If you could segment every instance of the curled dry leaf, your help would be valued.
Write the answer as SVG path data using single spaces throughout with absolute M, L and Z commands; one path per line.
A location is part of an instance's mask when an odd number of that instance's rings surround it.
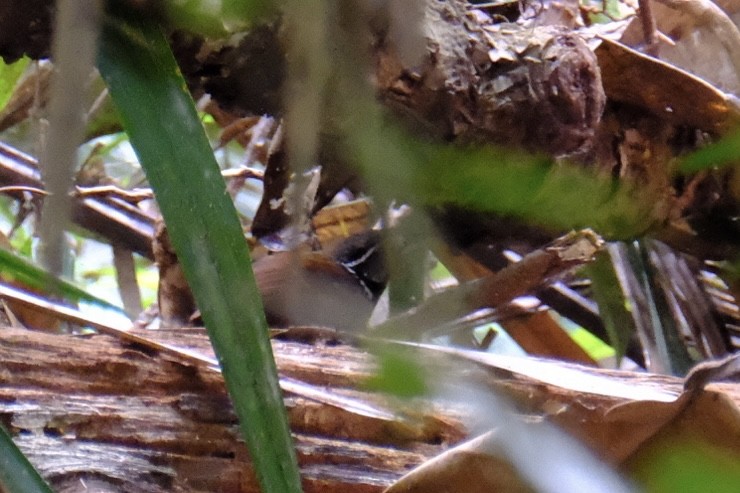
M 624 45 L 604 38 L 596 51 L 605 92 L 609 98 L 616 101 L 629 103 L 646 108 L 655 115 L 677 125 L 686 125 L 715 133 L 722 133 L 740 120 L 740 109 L 733 99 L 701 79 L 669 64 L 643 54 Z
M 504 458 L 480 450 L 486 448 L 484 442 L 491 438 L 490 432 L 451 449 L 428 461 L 399 480 L 383 493 L 416 493 L 438 491 L 454 491 L 458 493 L 485 493 L 494 491 L 504 493 L 534 492 L 533 488 L 524 482 L 510 463 Z
M 673 390 L 679 379 L 622 372 L 609 372 L 549 361 L 515 358 L 449 348 L 432 348 L 436 352 L 445 353 L 458 359 L 476 363 L 491 370 L 498 369 L 495 388 L 516 400 L 518 408 L 545 417 L 578 439 L 609 464 L 631 475 L 668 447 L 679 444 L 694 446 L 710 446 L 732 460 L 740 460 L 740 413 L 736 386 L 724 383 L 712 389 L 704 389 L 710 380 L 736 378 L 738 357 L 707 363 L 696 368 L 684 382 L 685 391 L 677 397 Z M 496 442 L 496 431 L 463 444 L 429 461 L 401 479 L 387 492 L 446 491 L 478 492 L 483 491 L 530 491 L 508 461 L 496 455 L 485 442 Z M 515 380 L 506 377 L 502 370 L 510 372 Z M 517 391 L 516 379 L 525 384 Z M 541 393 L 540 399 L 532 397 Z M 536 425 L 532 430 L 536 437 Z
M 651 400 L 636 400 L 617 405 L 605 411 L 594 409 L 591 416 L 577 416 L 573 413 L 561 413 L 554 418 L 556 422 L 588 444 L 610 463 L 620 465 L 628 471 L 633 471 L 654 453 L 675 443 L 704 444 L 723 451 L 728 456 L 740 460 L 740 410 L 734 400 L 726 393 L 704 388 L 711 378 L 727 378 L 728 367 L 736 366 L 740 360 L 736 357 L 703 364 L 693 370 L 685 381 L 685 391 L 676 399 L 670 402 Z
M 652 6 L 658 29 L 663 35 L 663 39 L 656 47 L 656 54 L 659 59 L 689 72 L 709 82 L 720 89 L 736 95 L 740 94 L 740 32 L 728 15 L 738 8 L 729 2 L 722 8 L 710 0 L 659 0 Z M 625 32 L 621 41 L 631 47 L 638 47 L 643 42 L 639 24 L 635 18 Z

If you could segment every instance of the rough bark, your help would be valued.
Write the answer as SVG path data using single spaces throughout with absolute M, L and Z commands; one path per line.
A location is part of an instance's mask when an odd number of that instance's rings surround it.
M 173 357 L 103 335 L 85 336 L 55 335 L 0 327 L 0 418 L 24 452 L 58 492 L 97 490 L 137 492 L 191 491 L 250 492 L 258 490 L 220 374 L 202 365 L 185 364 Z M 461 410 L 442 401 L 414 401 L 394 410 L 382 396 L 358 390 L 375 365 L 367 354 L 345 343 L 312 330 L 292 330 L 273 343 L 284 388 L 298 389 L 298 394 L 286 392 L 286 402 L 297 447 L 305 491 L 338 491 L 379 492 L 416 465 L 465 438 Z M 577 410 L 608 409 L 626 399 L 572 391 L 507 372 L 474 367 L 468 377 L 514 397 L 521 409 L 541 415 L 556 402 L 567 403 Z M 169 331 L 138 331 L 147 337 L 209 354 L 207 338 L 201 329 Z M 669 377 L 578 368 L 614 379 L 678 394 L 682 381 Z M 736 386 L 724 385 L 736 403 L 740 401 Z M 318 398 L 305 398 L 310 388 Z
M 464 141 L 490 142 L 558 155 L 576 153 L 589 146 L 604 108 L 605 99 L 596 58 L 578 34 L 553 26 L 525 26 L 507 23 L 497 24 L 480 13 L 472 13 L 467 2 L 457 0 L 448 2 L 426 1 L 422 30 L 426 43 L 426 53 L 420 62 L 413 66 L 400 58 L 392 39 L 382 40 L 377 51 L 377 77 L 381 97 L 392 106 L 399 107 L 443 137 Z
M 107 336 L 68 336 L 4 328 L 0 330 L 0 359 L 4 366 L 0 378 L 0 417 L 22 450 L 57 491 L 86 491 L 91 482 L 108 491 L 238 491 L 259 491 L 219 372 L 187 365 L 139 347 L 123 344 Z M 371 417 L 290 395 L 286 399 L 301 465 L 305 491 L 380 491 L 410 468 L 439 452 L 445 445 L 462 437 L 460 426 L 453 426 L 434 416 L 433 408 L 425 409 L 418 419 L 403 423 Z M 372 404 L 380 400 L 353 389 L 371 370 L 368 357 L 345 346 L 274 342 L 282 375 L 317 385 L 332 387 L 338 394 Z M 208 342 L 203 332 L 183 331 L 169 333 L 178 344 L 198 347 L 207 353 Z

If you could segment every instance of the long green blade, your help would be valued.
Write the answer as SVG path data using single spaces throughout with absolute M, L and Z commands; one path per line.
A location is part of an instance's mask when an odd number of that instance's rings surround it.
M 4 427 L 0 426 L 0 490 L 4 492 L 13 493 L 52 493 L 51 489 L 41 477 L 28 460 L 13 442 Z
M 121 116 L 122 121 L 155 193 L 174 245 L 196 299 L 218 358 L 263 490 L 271 492 L 298 492 L 300 488 L 298 469 L 280 391 L 261 300 L 251 270 L 249 254 L 234 207 L 225 190 L 225 185 L 183 79 L 164 37 L 158 27 L 144 21 L 125 22 L 108 19 L 104 28 L 98 66 Z
M 625 354 L 629 340 L 635 329 L 630 309 L 626 301 L 620 285 L 620 282 L 612 264 L 608 250 L 597 254 L 595 261 L 586 267 L 586 272 L 592 280 L 593 295 L 598 305 L 600 314 L 609 338 L 609 342 L 615 350 L 617 363 L 621 362 Z
M 0 248 L 0 279 L 8 282 L 13 281 L 25 287 L 35 289 L 49 294 L 60 295 L 66 300 L 77 302 L 84 302 L 122 313 L 121 308 L 90 294 L 69 282 L 54 276 L 20 256 L 7 250 Z

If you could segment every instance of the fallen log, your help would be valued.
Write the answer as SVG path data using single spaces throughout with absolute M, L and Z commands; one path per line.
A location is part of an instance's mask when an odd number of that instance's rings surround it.
M 212 369 L 187 365 L 139 346 L 131 345 L 103 335 L 82 336 L 58 335 L 3 327 L 0 331 L 0 416 L 21 449 L 57 491 L 82 491 L 93 483 L 110 491 L 259 491 L 221 375 Z M 404 423 L 390 419 L 393 413 L 365 416 L 337 407 L 290 395 L 286 398 L 306 491 L 381 491 L 408 470 L 444 449 L 444 444 L 463 437 L 459 428 L 435 418 Z M 331 387 L 347 399 L 369 400 L 365 394 L 349 388 L 370 374 L 371 363 L 365 354 L 347 347 L 275 342 L 282 374 L 318 385 Z M 184 330 L 171 334 L 181 345 L 186 341 L 207 352 L 208 340 L 204 333 Z
M 216 491 L 255 492 L 259 490 L 220 373 L 213 368 L 105 335 L 57 335 L 5 327 L 0 328 L 0 416 L 19 446 L 57 492 L 72 492 L 94 487 L 112 491 Z M 387 398 L 361 389 L 376 365 L 367 353 L 325 333 L 307 329 L 284 332 L 273 343 L 284 390 L 306 492 L 323 491 L 380 492 L 410 470 L 466 438 L 465 413 L 459 406 L 437 399 L 409 402 L 392 408 Z M 586 409 L 606 409 L 631 400 L 623 396 L 575 390 L 506 369 L 481 365 L 472 369 L 471 377 L 514 398 L 526 412 L 543 415 L 563 402 L 580 414 Z M 681 393 L 682 380 L 670 377 L 624 372 L 609 372 L 547 361 L 549 371 L 562 368 L 603 377 L 670 396 Z M 136 331 L 141 336 L 210 356 L 209 342 L 202 328 L 167 331 Z M 736 384 L 722 384 L 721 389 L 738 405 L 740 394 Z

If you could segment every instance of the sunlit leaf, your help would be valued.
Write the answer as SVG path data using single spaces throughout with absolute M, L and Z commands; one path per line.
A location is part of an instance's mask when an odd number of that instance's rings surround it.
M 593 296 L 599 307 L 599 314 L 609 337 L 609 341 L 616 353 L 616 359 L 618 364 L 625 354 L 628 342 L 634 331 L 634 323 L 631 314 L 626 305 L 624 295 L 607 250 L 597 254 L 595 261 L 586 267 L 586 271 L 592 283 Z
M 569 336 L 592 358 L 597 361 L 603 360 L 607 358 L 616 358 L 617 356 L 615 349 L 604 341 L 576 323 L 569 319 L 558 314 L 557 312 L 551 311 L 550 314 L 563 328 L 567 330 Z
M 2 110 L 10 99 L 16 84 L 31 60 L 27 58 L 23 58 L 11 64 L 7 64 L 0 62 L 0 110 Z

